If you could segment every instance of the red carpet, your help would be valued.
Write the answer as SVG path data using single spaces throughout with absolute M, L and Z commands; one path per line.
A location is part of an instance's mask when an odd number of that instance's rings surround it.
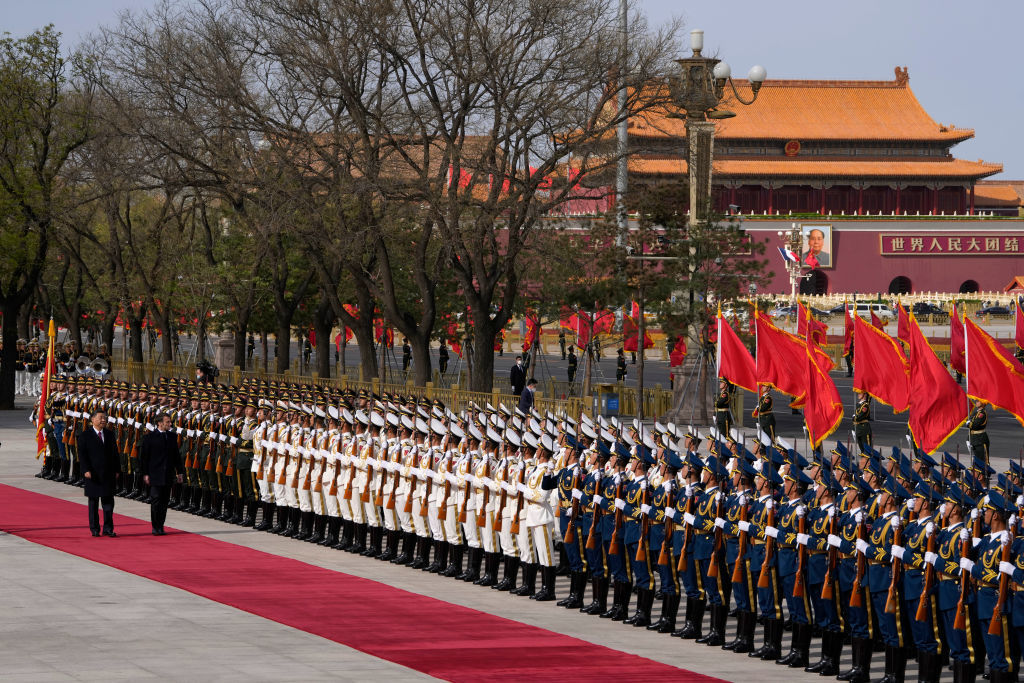
M 85 500 L 80 504 L 0 484 L 0 529 L 30 541 L 150 579 L 343 644 L 369 654 L 442 679 L 457 681 L 482 681 L 524 677 L 528 680 L 569 680 L 594 677 L 622 677 L 626 680 L 712 681 L 716 679 L 550 631 L 406 591 L 377 582 L 187 532 L 171 531 L 165 538 L 152 537 L 149 522 L 119 515 L 115 521 L 118 539 L 92 538 L 88 531 Z M 676 646 L 675 641 L 662 636 L 666 649 Z M 549 605 L 537 605 L 537 610 L 556 609 Z M 315 587 L 304 595 L 299 587 Z

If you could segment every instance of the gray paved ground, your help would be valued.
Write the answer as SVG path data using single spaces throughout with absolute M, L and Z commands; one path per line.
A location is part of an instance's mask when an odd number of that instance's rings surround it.
M 173 680 L 365 680 L 384 677 L 396 681 L 426 678 L 419 673 L 323 639 L 153 581 L 0 533 L 0 643 L 0 678 L 15 680 L 79 680 L 163 678 Z M 543 604 L 381 562 L 171 511 L 167 521 L 169 526 L 364 577 L 452 603 L 459 604 L 732 681 L 749 680 L 769 681 L 820 680 L 817 676 L 682 641 Z M 0 482 L 82 503 L 82 532 L 87 534 L 86 515 L 81 489 L 34 478 L 38 463 L 33 457 L 33 434 L 21 411 L 0 414 Z M 148 506 L 118 498 L 116 512 L 148 520 Z M 560 578 L 559 597 L 567 593 L 566 580 Z M 874 668 L 879 673 L 883 658 L 877 656 Z

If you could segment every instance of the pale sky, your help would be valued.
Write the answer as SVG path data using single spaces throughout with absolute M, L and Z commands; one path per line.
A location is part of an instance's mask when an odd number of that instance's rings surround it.
M 848 3 L 835 0 L 705 1 L 636 0 L 653 25 L 677 14 L 686 21 L 687 27 L 705 30 L 705 54 L 715 54 L 729 62 L 735 75 L 743 77 L 755 62 L 767 68 L 768 78 L 815 79 L 892 80 L 895 65 L 908 66 L 911 87 L 922 104 L 937 122 L 975 129 L 976 137 L 955 147 L 952 153 L 961 158 L 1003 163 L 1006 171 L 994 178 L 1024 179 L 1024 137 L 1020 128 L 1024 115 L 1024 89 L 1019 69 L 1024 65 L 1024 3 L 1020 0 L 862 0 Z M 151 7 L 157 0 L 0 0 L 0 29 L 19 36 L 52 22 L 71 45 L 100 25 L 113 23 L 121 10 Z

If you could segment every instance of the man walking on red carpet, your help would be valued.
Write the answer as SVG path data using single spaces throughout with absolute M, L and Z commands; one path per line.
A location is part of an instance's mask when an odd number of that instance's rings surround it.
M 102 532 L 105 536 L 116 537 L 113 525 L 114 493 L 118 479 L 122 473 L 115 436 L 112 430 L 107 429 L 107 413 L 101 408 L 97 408 L 90 416 L 91 425 L 85 428 L 77 439 L 81 471 L 84 478 L 84 491 L 88 499 L 89 526 L 94 537 L 100 536 L 100 526 L 98 508 L 102 502 L 104 516 Z
M 180 484 L 183 480 L 183 470 L 178 448 L 176 434 L 170 430 L 172 417 L 163 412 L 157 419 L 157 430 L 149 433 L 143 439 L 140 454 L 140 468 L 144 484 L 148 488 L 151 499 L 151 519 L 153 535 L 164 535 L 164 526 L 171 487 L 175 480 Z

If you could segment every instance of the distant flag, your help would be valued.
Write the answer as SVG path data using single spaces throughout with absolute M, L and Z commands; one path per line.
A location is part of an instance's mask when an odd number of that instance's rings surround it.
M 950 365 L 954 370 L 962 375 L 966 373 L 966 362 L 965 333 L 964 322 L 961 317 L 956 304 L 954 303 L 950 319 L 951 328 L 950 339 Z
M 1011 413 L 1020 423 L 1024 425 L 1024 369 L 1008 350 L 970 320 L 965 320 L 965 341 L 967 365 L 967 392 L 969 396 Z
M 755 362 L 749 351 L 719 311 L 717 318 L 718 337 L 717 356 L 718 376 L 737 386 L 741 387 L 753 392 L 757 391 L 757 375 Z
M 675 367 L 682 364 L 688 352 L 685 335 L 680 335 L 677 340 L 670 354 L 670 367 Z
M 804 263 L 812 268 L 816 268 L 820 265 L 817 259 L 809 252 L 804 260 Z
M 36 419 L 37 458 L 45 453 L 47 446 L 47 441 L 44 429 L 46 407 L 51 390 L 52 379 L 55 373 L 55 344 L 56 332 L 52 317 L 49 322 L 48 333 L 48 347 L 46 357 L 46 364 L 41 380 L 39 404 Z
M 915 442 L 925 453 L 932 453 L 957 431 L 966 419 L 968 412 L 967 396 L 928 344 L 914 317 L 910 315 L 908 319 L 908 328 L 910 352 L 910 414 L 908 425 Z
M 871 321 L 872 326 L 879 330 L 885 330 L 885 322 L 880 318 L 876 314 L 873 309 L 870 313 Z
M 844 355 L 848 355 L 854 342 L 854 321 L 852 312 L 846 302 L 844 302 L 844 344 L 843 351 Z
M 778 247 L 780 254 L 785 262 L 790 262 L 795 263 L 799 262 L 798 256 L 791 250 L 787 248 L 783 247 Z

